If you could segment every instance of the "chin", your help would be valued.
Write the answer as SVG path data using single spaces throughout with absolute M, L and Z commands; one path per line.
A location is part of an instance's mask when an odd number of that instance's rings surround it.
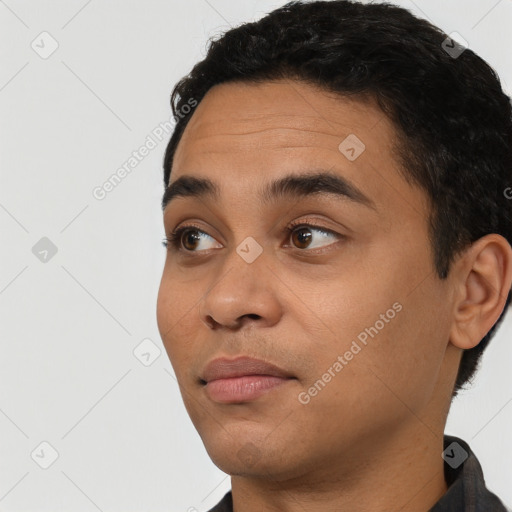
M 284 460 L 283 455 L 289 453 L 287 447 L 270 444 L 264 435 L 259 443 L 254 437 L 249 436 L 237 439 L 233 436 L 229 439 L 211 439 L 211 443 L 204 443 L 209 456 L 214 464 L 222 471 L 232 476 L 242 476 L 256 478 L 271 478 L 276 481 L 283 480 L 299 476 L 301 464 L 293 464 L 290 459 Z M 225 432 L 226 438 L 230 435 Z

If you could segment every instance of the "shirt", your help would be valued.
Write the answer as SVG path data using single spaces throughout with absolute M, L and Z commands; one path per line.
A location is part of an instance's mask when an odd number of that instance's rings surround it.
M 506 507 L 500 499 L 486 487 L 481 465 L 467 443 L 458 437 L 445 435 L 443 441 L 444 475 L 448 490 L 428 512 L 512 512 L 512 509 Z M 230 490 L 217 505 L 208 512 L 233 512 L 232 494 Z

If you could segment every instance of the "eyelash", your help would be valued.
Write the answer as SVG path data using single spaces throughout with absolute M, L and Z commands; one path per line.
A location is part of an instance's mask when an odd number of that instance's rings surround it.
M 192 224 L 181 226 L 168 235 L 162 242 L 163 247 L 177 251 L 182 251 L 190 255 L 201 252 L 202 251 L 191 251 L 185 250 L 180 247 L 181 243 L 181 237 L 184 231 L 189 230 L 196 231 L 211 236 L 195 225 Z M 294 221 L 285 228 L 288 240 L 289 238 L 296 228 L 301 227 L 313 228 L 315 230 L 328 234 L 337 236 L 341 240 L 345 236 L 311 222 L 298 221 Z M 298 250 L 307 251 L 307 249 L 303 249 L 297 248 Z M 317 248 L 321 251 L 324 248 Z M 312 252 L 315 250 L 309 250 Z

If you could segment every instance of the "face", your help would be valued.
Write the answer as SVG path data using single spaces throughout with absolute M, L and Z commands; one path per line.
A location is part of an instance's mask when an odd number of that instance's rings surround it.
M 448 342 L 450 282 L 436 277 L 427 228 L 428 203 L 423 191 L 406 183 L 391 150 L 398 136 L 388 118 L 371 102 L 344 99 L 302 82 L 283 80 L 258 84 L 225 83 L 211 89 L 196 109 L 176 150 L 169 187 L 181 177 L 207 178 L 216 184 L 218 195 L 176 195 L 163 210 L 166 234 L 180 227 L 193 225 L 177 241 L 177 247 L 169 246 L 158 297 L 157 316 L 160 333 L 177 378 L 188 413 L 215 464 L 231 475 L 270 476 L 275 480 L 298 477 L 318 468 L 357 464 L 364 449 L 370 452 L 408 424 L 428 434 L 425 424 L 441 408 L 437 385 L 447 368 L 442 364 Z M 227 400 L 209 393 L 202 378 L 206 364 L 217 358 L 233 359 L 245 355 L 277 365 L 292 377 L 251 398 Z M 311 176 L 321 170 L 350 184 L 343 194 L 325 190 L 325 181 L 307 190 L 289 187 L 277 195 L 261 193 L 270 183 L 289 176 Z

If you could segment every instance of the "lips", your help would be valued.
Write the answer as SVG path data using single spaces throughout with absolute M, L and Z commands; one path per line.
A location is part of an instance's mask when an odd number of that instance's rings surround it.
M 275 390 L 282 389 L 284 385 L 295 378 L 291 373 L 271 363 L 245 356 L 241 356 L 232 360 L 221 358 L 211 361 L 204 369 L 201 380 L 207 395 L 213 402 L 224 404 L 237 404 L 251 402 Z
M 285 379 L 294 377 L 291 373 L 273 364 L 257 359 L 245 356 L 241 356 L 234 359 L 219 358 L 213 360 L 207 364 L 201 376 L 201 380 L 205 383 L 220 379 L 227 379 L 231 378 L 255 375 L 279 377 Z

